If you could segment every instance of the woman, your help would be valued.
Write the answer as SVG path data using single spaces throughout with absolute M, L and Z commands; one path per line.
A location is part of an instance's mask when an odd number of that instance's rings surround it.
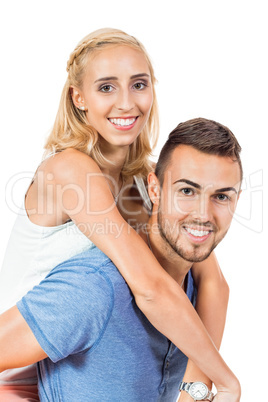
M 13 230 L 0 278 L 1 310 L 7 310 L 29 290 L 43 279 L 56 264 L 80 252 L 94 244 L 110 257 L 126 280 L 134 295 L 137 304 L 154 326 L 180 348 L 215 384 L 218 389 L 217 401 L 237 401 L 239 383 L 221 358 L 180 286 L 168 277 L 144 242 L 127 221 L 137 228 L 146 223 L 148 212 L 142 203 L 135 200 L 137 193 L 134 183 L 134 177 L 140 191 L 145 190 L 143 181 L 151 168 L 149 157 L 157 138 L 157 107 L 154 86 L 155 80 L 153 68 L 144 48 L 136 39 L 118 30 L 105 29 L 93 33 L 84 38 L 71 55 L 67 66 L 68 74 L 55 124 L 45 146 L 48 156 L 39 167 L 25 197 L 25 204 Z M 220 273 L 214 255 L 207 262 L 195 267 L 194 272 L 199 292 L 199 312 L 218 348 L 221 340 L 224 323 L 226 300 L 225 282 Z M 203 375 L 196 366 L 191 366 L 185 375 L 193 380 Z M 210 304 L 214 306 L 213 323 L 211 323 Z M 14 361 L 5 363 L 6 368 L 14 367 Z M 10 371 L 3 378 L 9 379 Z M 24 363 L 16 361 L 18 367 Z M 215 296 L 215 290 L 221 292 Z

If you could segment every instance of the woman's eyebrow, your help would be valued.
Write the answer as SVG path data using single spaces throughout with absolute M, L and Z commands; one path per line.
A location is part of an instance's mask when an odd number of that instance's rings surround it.
M 94 83 L 102 81 L 117 80 L 118 80 L 118 77 L 112 76 L 107 76 L 109 77 L 104 77 L 100 78 L 95 81 L 94 82 Z
M 103 77 L 98 79 L 95 81 L 93 82 L 96 83 L 101 81 L 118 80 L 118 77 L 114 76 L 106 76 L 108 77 Z M 135 78 L 150 77 L 150 75 L 146 73 L 141 73 L 133 75 L 129 78 L 133 79 Z
M 141 78 L 147 76 L 145 77 L 150 77 L 150 75 L 146 73 L 139 73 L 141 74 L 136 74 L 131 76 L 130 78 L 132 79 L 137 78 Z

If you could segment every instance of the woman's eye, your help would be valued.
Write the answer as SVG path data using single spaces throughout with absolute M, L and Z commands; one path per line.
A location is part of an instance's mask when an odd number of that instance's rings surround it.
M 111 85 L 103 85 L 100 89 L 100 91 L 107 93 L 111 92 L 113 88 L 112 87 Z
M 135 83 L 134 86 L 135 89 L 140 90 L 144 89 L 147 85 L 146 84 L 142 82 L 137 82 L 139 83 Z

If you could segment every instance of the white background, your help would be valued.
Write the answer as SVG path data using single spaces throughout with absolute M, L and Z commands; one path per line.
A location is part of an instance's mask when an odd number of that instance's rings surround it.
M 143 42 L 152 58 L 158 80 L 157 90 L 161 117 L 161 134 L 158 151 L 163 144 L 169 132 L 181 121 L 198 116 L 214 119 L 226 125 L 234 132 L 242 146 L 245 177 L 242 194 L 234 222 L 227 237 L 219 247 L 217 254 L 223 271 L 230 285 L 231 293 L 228 317 L 222 349 L 223 356 L 241 381 L 243 392 L 242 402 L 254 402 L 264 400 L 261 396 L 265 387 L 257 384 L 267 383 L 267 341 L 268 337 L 267 312 L 267 260 L 265 251 L 267 236 L 267 215 L 264 207 L 267 202 L 267 154 L 266 150 L 268 131 L 267 124 L 268 70 L 267 43 L 268 39 L 267 8 L 265 1 L 214 0 L 210 1 L 176 1 L 166 0 L 162 2 L 141 0 L 132 2 L 124 0 L 80 1 L 26 1 L 15 0 L 0 5 L 1 22 L 0 27 L 1 111 L 0 186 L 1 234 L 0 261 L 2 259 L 10 231 L 28 181 L 22 178 L 31 176 L 41 159 L 44 140 L 54 121 L 61 91 L 66 78 L 66 63 L 69 55 L 80 39 L 93 30 L 104 27 L 120 28 L 135 36 Z M 14 183 L 14 174 L 17 182 L 11 199 L 10 195 L 10 183 Z

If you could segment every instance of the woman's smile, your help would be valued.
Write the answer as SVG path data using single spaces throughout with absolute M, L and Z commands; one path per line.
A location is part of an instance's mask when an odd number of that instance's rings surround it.
M 108 119 L 110 122 L 116 129 L 126 131 L 132 129 L 135 125 L 139 116 L 135 117 L 115 118 L 108 118 Z
M 150 114 L 153 101 L 153 91 L 149 66 L 144 54 L 140 51 L 131 47 L 120 45 L 115 46 L 109 46 L 101 51 L 93 54 L 86 72 L 83 82 L 82 89 L 76 89 L 77 93 L 77 100 L 82 101 L 86 111 L 86 116 L 89 124 L 95 128 L 103 139 L 109 144 L 113 146 L 128 146 L 132 144 L 140 134 L 147 122 Z M 122 134 L 124 132 L 124 136 L 117 134 Z

